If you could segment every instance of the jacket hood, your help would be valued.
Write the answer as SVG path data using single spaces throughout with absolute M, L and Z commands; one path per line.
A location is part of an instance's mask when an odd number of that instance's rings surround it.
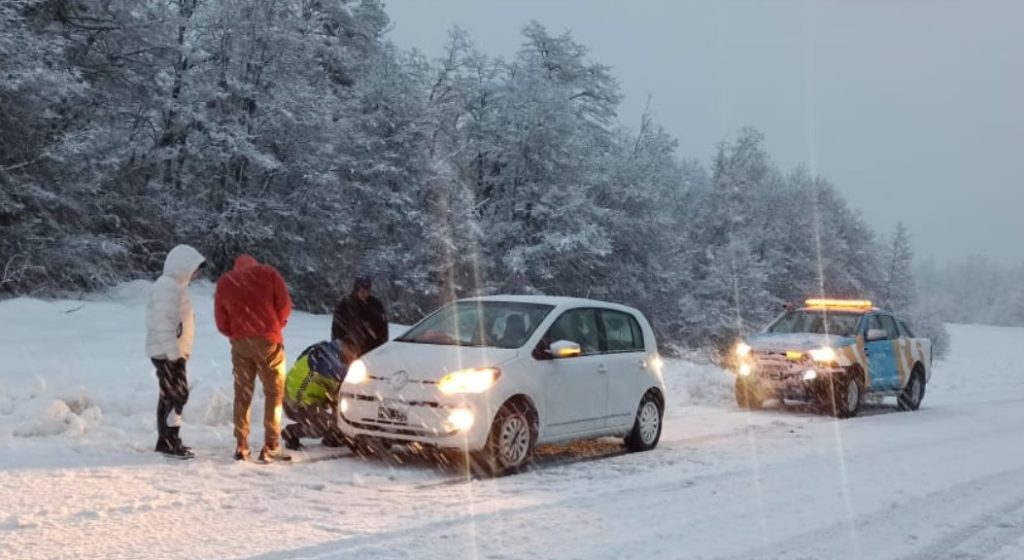
M 259 265 L 259 262 L 252 256 L 248 254 L 240 254 L 236 259 L 234 265 L 234 270 L 242 270 L 254 267 Z
M 396 371 L 403 370 L 408 371 L 410 379 L 420 381 L 438 381 L 448 373 L 465 368 L 490 367 L 499 367 L 518 355 L 519 349 L 506 349 L 490 347 L 470 347 L 450 345 L 423 344 L 391 341 L 372 351 L 362 358 L 371 376 L 388 378 Z
M 828 335 L 813 333 L 789 333 L 785 334 L 761 333 L 750 337 L 744 341 L 755 351 L 771 352 L 800 351 L 804 352 L 825 346 L 837 348 L 855 343 L 855 338 L 832 335 Z
M 163 271 L 163 276 L 169 276 L 179 283 L 186 284 L 190 281 L 193 274 L 206 259 L 195 249 L 188 245 L 177 245 L 168 254 L 165 260 Z

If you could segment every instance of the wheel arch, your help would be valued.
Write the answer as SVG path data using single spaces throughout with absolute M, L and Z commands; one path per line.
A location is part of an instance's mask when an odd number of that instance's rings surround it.
M 642 394 L 641 401 L 650 394 L 654 398 L 660 408 L 663 414 L 665 409 L 666 403 L 665 396 L 661 388 L 657 386 L 651 386 Z
M 918 374 L 922 375 L 922 382 L 927 384 L 927 373 L 928 369 L 927 368 L 922 361 L 916 359 L 911 369 L 911 374 L 908 378 L 908 385 L 913 375 Z
M 540 413 L 536 404 L 532 398 L 523 393 L 516 393 L 505 400 L 499 408 L 495 410 L 490 420 L 492 425 L 501 409 L 507 406 L 519 407 L 524 410 L 530 423 L 533 441 L 535 442 L 539 439 L 540 425 Z
M 871 389 L 867 382 L 867 376 L 865 368 L 859 363 L 854 363 L 849 369 L 849 375 L 860 382 L 862 388 L 866 391 L 870 391 Z

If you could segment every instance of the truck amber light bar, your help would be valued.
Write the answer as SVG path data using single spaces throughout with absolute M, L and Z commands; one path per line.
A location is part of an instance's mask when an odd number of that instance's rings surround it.
M 874 308 L 872 302 L 868 300 L 850 300 L 828 299 L 806 299 L 806 307 L 819 308 L 861 309 L 866 310 Z

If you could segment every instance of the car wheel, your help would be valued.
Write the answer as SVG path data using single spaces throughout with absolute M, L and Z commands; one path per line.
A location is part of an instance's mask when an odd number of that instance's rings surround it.
M 854 372 L 850 372 L 844 375 L 833 377 L 830 384 L 829 407 L 833 416 L 837 418 L 847 418 L 855 416 L 859 411 L 863 394 L 863 386 L 859 376 Z
M 920 367 L 916 367 L 913 371 L 909 382 L 902 392 L 897 398 L 897 405 L 900 410 L 907 410 L 914 411 L 918 410 L 924 397 L 926 384 L 923 372 Z
M 641 401 L 635 419 L 633 429 L 624 441 L 628 450 L 635 452 L 648 451 L 657 446 L 662 430 L 664 405 L 654 392 L 648 392 Z
M 483 476 L 501 476 L 518 472 L 526 467 L 532 455 L 536 429 L 535 421 L 536 415 L 528 407 L 513 401 L 504 404 L 497 414 L 493 423 L 484 449 L 471 457 L 471 465 L 474 471 Z
M 762 401 L 759 391 L 748 382 L 737 376 L 734 388 L 736 401 L 739 407 L 745 409 L 760 409 Z

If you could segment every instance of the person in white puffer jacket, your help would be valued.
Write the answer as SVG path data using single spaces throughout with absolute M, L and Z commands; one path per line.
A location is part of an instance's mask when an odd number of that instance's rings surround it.
M 200 268 L 205 264 L 205 259 L 197 250 L 187 245 L 178 245 L 171 250 L 166 257 L 162 274 L 153 285 L 147 308 L 147 324 L 146 351 L 155 367 L 159 383 L 159 396 L 157 408 L 157 421 L 158 439 L 155 451 L 176 457 L 189 458 L 193 456 L 190 448 L 184 446 L 180 438 L 181 416 L 189 394 L 186 367 L 193 346 L 195 326 L 194 311 L 187 289 L 188 285 L 199 273 Z

